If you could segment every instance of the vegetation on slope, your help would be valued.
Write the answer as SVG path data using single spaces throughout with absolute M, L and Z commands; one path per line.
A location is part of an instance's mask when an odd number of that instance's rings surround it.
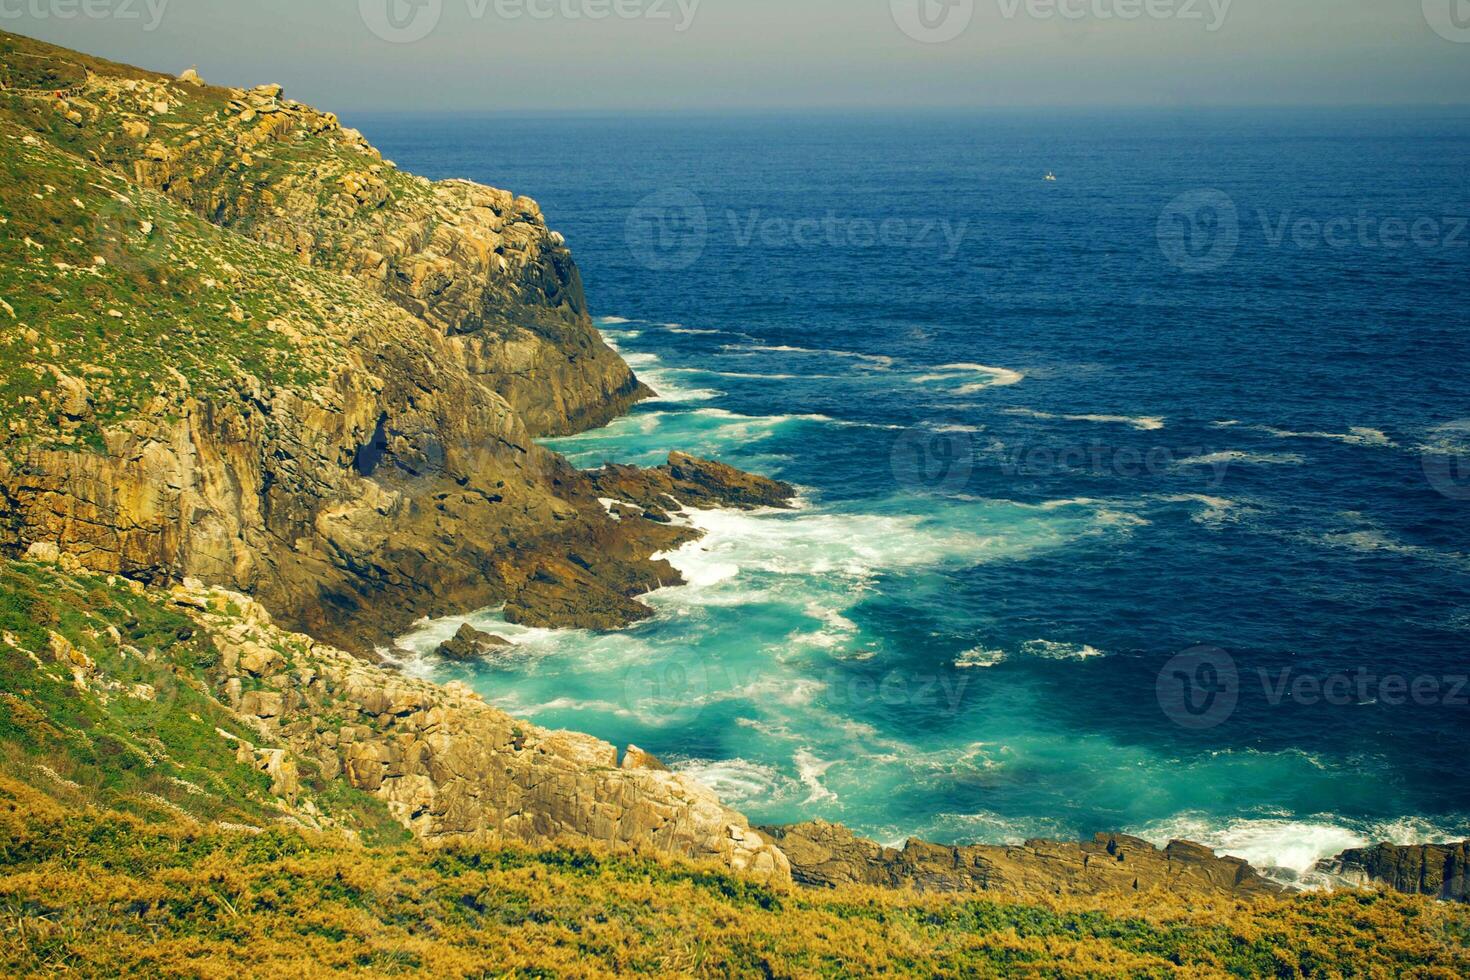
M 580 850 L 423 851 L 413 845 L 374 848 L 282 828 L 255 834 L 151 823 L 112 811 L 65 808 L 48 795 L 7 777 L 0 786 L 0 973 L 19 976 L 89 975 L 300 976 L 323 974 L 458 976 L 928 976 L 1461 977 L 1470 969 L 1466 910 L 1401 896 L 1363 893 L 1206 909 L 1034 905 L 865 891 L 791 892 L 748 883 L 718 870 Z
M 782 976 L 922 975 L 933 976 L 1460 977 L 1470 971 L 1470 908 L 1375 892 L 1186 906 L 1171 897 L 1028 902 L 851 889 L 808 891 L 767 887 L 709 867 L 569 846 L 536 852 L 518 848 L 429 850 L 407 838 L 375 800 L 313 772 L 303 757 L 299 796 L 287 806 L 242 744 L 261 735 L 208 694 L 219 648 L 202 623 L 125 580 L 67 573 L 52 564 L 13 562 L 0 564 L 0 974 L 266 976 L 323 974 L 469 976 Z
M 302 388 L 320 379 L 333 347 L 333 323 L 346 319 L 349 308 L 375 305 L 345 280 L 301 267 L 287 255 L 218 230 L 156 193 L 132 187 L 111 173 L 70 157 L 0 118 L 0 324 L 0 433 L 22 443 L 101 449 L 99 431 L 134 417 L 169 417 L 192 392 L 234 391 L 241 384 Z M 303 351 L 292 339 L 307 333 L 316 338 L 313 351 Z
M 96 806 L 148 820 L 257 827 L 284 821 L 336 827 L 375 840 L 401 841 L 407 837 L 378 801 L 310 770 L 311 760 L 300 760 L 301 799 L 289 807 L 271 790 L 273 780 L 257 763 L 253 750 L 244 764 L 241 749 L 261 737 L 212 696 L 204 675 L 220 657 L 214 639 L 180 611 L 163 606 L 124 580 L 67 576 L 48 564 L 0 561 L 0 772 L 41 785 L 60 803 Z

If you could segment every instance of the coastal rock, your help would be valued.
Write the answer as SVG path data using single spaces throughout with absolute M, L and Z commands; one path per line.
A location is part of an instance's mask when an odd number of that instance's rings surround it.
M 478 630 L 465 623 L 451 639 L 440 645 L 436 651 L 436 655 L 455 662 L 471 662 L 484 658 L 497 650 L 511 645 L 508 641 L 501 637 Z
M 746 473 L 723 463 L 702 459 L 680 452 L 672 452 L 665 466 L 649 469 L 612 464 L 587 475 L 603 497 L 622 504 L 631 503 L 642 509 L 649 518 L 667 520 L 666 512 L 687 507 L 724 507 L 746 510 L 789 507 L 797 491 L 789 484 Z
M 431 846 L 490 845 L 511 842 L 542 846 L 579 840 L 698 860 L 713 860 L 764 881 L 789 882 L 791 866 L 782 852 L 700 783 L 669 771 L 639 749 L 629 748 L 620 767 L 616 747 L 587 735 L 545 730 L 492 709 L 464 685 L 440 687 L 373 667 L 347 653 L 274 627 L 264 609 L 247 596 L 203 588 L 188 593 L 189 603 L 181 605 L 215 641 L 222 655 L 212 683 L 223 700 L 240 687 L 257 687 L 241 697 L 238 712 L 272 748 L 243 747 L 251 762 L 273 777 L 273 792 L 280 796 L 299 790 L 298 759 L 310 759 L 315 769 L 381 799 L 399 822 Z M 286 651 L 271 673 L 259 677 L 243 666 L 254 648 Z
M 1424 895 L 1448 901 L 1470 902 L 1470 841 L 1454 844 L 1406 845 L 1380 844 L 1374 847 L 1348 850 L 1334 858 L 1320 862 L 1316 870 L 1330 881 L 1352 887 L 1385 886 L 1396 891 L 1416 895 Z
M 630 770 L 669 771 L 667 767 L 658 759 L 634 745 L 629 745 L 625 751 L 621 765 L 621 769 Z
M 858 837 L 841 825 L 816 821 L 787 827 L 761 828 L 788 856 L 794 881 L 819 888 L 854 884 L 932 892 L 992 892 L 1016 896 L 1056 895 L 1075 896 L 1140 894 L 1159 890 L 1183 895 L 1252 898 L 1279 894 L 1282 889 L 1257 873 L 1243 860 L 1219 857 L 1201 845 L 1176 840 L 1162 850 L 1140 839 L 1118 834 L 1099 834 L 1090 842 L 1074 843 L 1034 840 L 1015 846 L 942 846 L 911 839 L 899 850 Z
M 609 630 L 650 618 L 654 611 L 637 600 L 603 583 L 591 570 L 572 558 L 567 560 L 547 560 L 540 563 L 506 604 L 505 615 L 508 621 L 521 625 L 544 628 L 559 626 L 593 630 Z M 633 587 L 629 593 L 649 591 L 649 588 Z M 670 575 L 670 581 L 678 581 L 677 575 Z
M 40 396 L 2 406 L 17 417 L 0 432 L 0 552 L 18 556 L 34 543 L 54 545 L 92 569 L 159 585 L 193 577 L 260 597 L 292 626 L 358 651 L 385 644 L 418 619 L 504 604 L 511 620 L 539 626 L 623 627 L 650 614 L 636 596 L 681 581 L 671 565 L 651 558 L 694 537 L 652 507 L 644 515 L 611 515 L 595 483 L 534 440 L 605 423 L 648 393 L 592 326 L 576 265 L 531 199 L 464 181 L 433 183 L 398 171 L 332 115 L 284 99 L 278 85 L 244 91 L 179 84 L 165 76 L 98 63 L 86 94 L 99 108 L 98 125 L 65 140 L 24 113 L 0 108 L 0 124 L 26 136 L 9 144 L 18 172 L 83 204 L 75 233 L 88 261 L 106 251 L 106 269 L 147 280 L 115 291 L 111 274 L 88 286 L 38 258 L 28 266 L 51 299 L 42 318 L 24 326 L 41 340 L 24 357 L 44 371 L 74 368 L 60 343 L 78 310 L 115 310 L 119 327 L 100 327 L 88 359 L 107 373 L 66 380 Z M 760 507 L 783 492 L 722 465 L 678 458 L 647 482 L 697 503 Z M 120 325 L 161 322 L 139 296 L 187 296 L 190 310 L 213 310 L 237 326 L 191 377 L 175 365 L 201 326 L 183 315 L 167 336 L 140 340 Z M 139 121 L 161 99 L 189 123 Z M 52 232 L 12 222 L 12 238 L 37 242 Z M 40 56 L 65 54 L 46 44 L 18 39 Z M 134 404 L 119 404 L 128 387 L 141 391 Z

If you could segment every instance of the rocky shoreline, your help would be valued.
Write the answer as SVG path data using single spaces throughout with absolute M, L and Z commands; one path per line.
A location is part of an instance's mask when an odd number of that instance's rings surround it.
M 1253 900 L 1283 891 L 1246 864 L 1184 841 L 1159 848 L 1117 833 L 1081 843 L 1034 841 L 1012 847 L 883 846 L 824 822 L 764 830 L 640 750 L 515 721 L 464 688 L 416 682 L 351 654 L 388 642 L 416 620 L 497 605 L 517 625 L 609 630 L 652 616 L 638 596 L 681 581 L 674 567 L 654 557 L 698 536 L 674 517 L 683 507 L 787 507 L 794 488 L 676 451 L 664 467 L 578 471 L 534 440 L 606 424 L 649 393 L 592 326 L 575 261 L 533 200 L 463 181 L 432 182 L 403 173 L 334 116 L 287 99 L 280 87 L 214 88 L 190 72 L 176 79 L 0 33 L 0 53 L 72 61 L 86 68 L 87 83 L 45 101 L 0 93 L 6 230 L 0 352 L 8 373 L 0 415 L 0 553 L 74 591 L 128 596 L 187 615 L 220 653 L 208 667 L 174 666 L 257 734 L 231 743 L 236 764 L 267 779 L 273 807 L 296 826 L 334 830 L 330 788 L 341 785 L 375 800 L 429 846 L 589 842 L 717 863 L 768 882 L 1019 895 L 1176 895 Z M 1320 869 L 1326 882 L 1466 900 L 1467 845 L 1349 850 Z M 160 656 L 131 642 L 124 623 L 92 622 L 69 639 L 53 628 L 43 649 L 2 638 L 40 669 L 65 669 L 79 694 L 98 701 L 145 696 L 108 675 L 100 653 L 123 665 Z M 495 639 L 468 633 L 450 653 L 473 658 Z

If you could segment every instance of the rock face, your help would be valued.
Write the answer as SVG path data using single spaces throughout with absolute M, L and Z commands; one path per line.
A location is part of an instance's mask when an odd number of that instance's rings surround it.
M 483 658 L 500 649 L 510 646 L 510 642 L 501 637 L 474 629 L 466 623 L 457 632 L 454 637 L 439 646 L 436 651 L 437 655 L 454 662 L 473 662 Z
M 1331 880 L 1355 887 L 1381 885 L 1406 894 L 1424 895 L 1448 901 L 1470 902 L 1470 841 L 1457 844 L 1406 846 L 1383 844 L 1370 848 L 1349 850 L 1318 865 L 1317 871 Z
M 0 359 L 21 363 L 34 379 L 1 395 L 0 440 L 0 552 L 21 554 L 34 543 L 54 544 L 92 569 L 161 584 L 191 576 L 257 596 L 293 627 L 358 650 L 384 643 L 418 618 L 501 604 L 514 623 L 599 629 L 620 627 L 650 615 L 636 596 L 680 580 L 671 566 L 650 557 L 688 539 L 689 531 L 605 510 L 598 485 L 532 440 L 605 422 L 646 392 L 592 328 L 575 262 L 531 200 L 459 180 L 437 184 L 400 172 L 333 116 L 288 100 L 278 86 L 224 90 L 60 52 L 88 67 L 86 126 L 63 124 L 49 103 L 0 99 L 0 147 L 7 170 L 3 204 L 11 217 L 0 262 L 24 276 L 14 298 L 46 296 L 19 309 L 16 330 L 0 334 Z M 677 492 L 686 503 L 766 504 L 780 495 L 776 485 L 682 456 L 643 481 L 637 495 Z M 42 186 L 54 215 L 32 214 L 24 188 Z M 56 54 L 59 49 L 7 35 L 3 44 Z
M 898 851 L 856 836 L 844 826 L 818 821 L 784 828 L 761 828 L 788 856 L 794 881 L 811 886 L 828 887 L 856 884 L 934 892 L 992 892 L 1015 896 L 1134 894 L 1160 890 L 1179 894 L 1250 898 L 1279 894 L 1281 889 L 1258 874 L 1245 861 L 1219 857 L 1201 845 L 1177 841 L 1162 850 L 1129 835 L 1098 835 L 1092 842 L 1068 843 L 1034 840 L 1019 846 L 941 846 L 911 839 Z
M 788 507 L 796 494 L 794 486 L 744 472 L 719 462 L 700 459 L 681 452 L 672 452 L 666 465 L 651 470 L 613 464 L 587 475 L 603 497 L 615 501 L 615 507 L 635 506 L 629 512 L 641 514 L 656 522 L 668 522 L 669 512 L 688 507 L 727 507 L 748 510 L 767 507 L 777 508 Z
M 616 747 L 589 736 L 544 730 L 492 709 L 466 687 L 414 681 L 367 664 L 349 654 L 275 628 L 264 609 L 248 597 L 220 590 L 177 586 L 169 601 L 190 614 L 214 638 L 222 658 L 212 678 L 219 697 L 253 725 L 268 748 L 242 747 L 247 762 L 270 774 L 281 796 L 294 792 L 299 770 L 293 759 L 310 759 L 325 777 L 343 779 L 352 787 L 380 798 L 403 825 L 430 845 L 483 845 L 510 842 L 547 846 L 559 840 L 591 841 L 700 860 L 714 860 L 765 881 L 790 881 L 789 866 L 783 853 L 702 785 L 665 769 L 656 759 L 630 746 L 620 767 Z

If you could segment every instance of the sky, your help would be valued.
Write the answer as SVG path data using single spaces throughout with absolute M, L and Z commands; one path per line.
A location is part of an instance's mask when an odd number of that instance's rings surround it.
M 745 110 L 870 107 L 896 109 L 1005 106 L 1009 107 L 1470 104 L 1470 0 L 0 0 L 0 28 L 173 74 L 194 65 L 210 83 L 234 85 L 280 82 L 294 98 L 342 111 Z

